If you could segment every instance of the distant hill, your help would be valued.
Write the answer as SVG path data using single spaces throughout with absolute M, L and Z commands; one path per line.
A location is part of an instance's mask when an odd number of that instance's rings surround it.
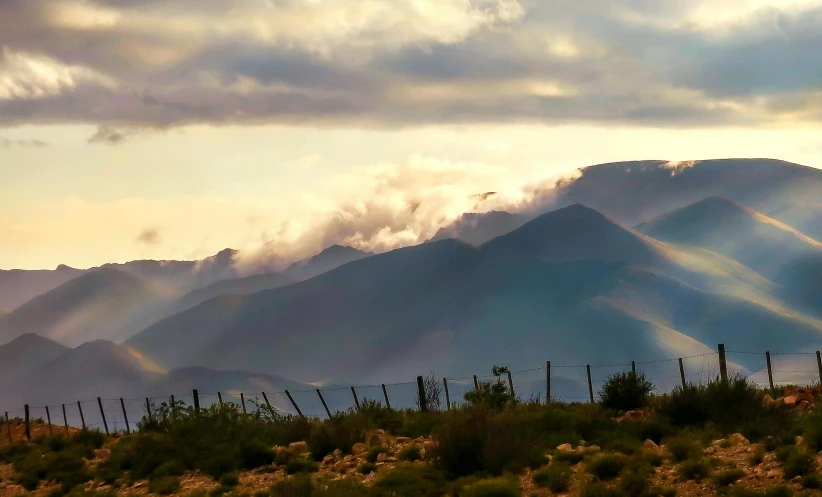
M 223 280 L 192 291 L 179 298 L 173 305 L 176 313 L 199 304 L 207 300 L 224 295 L 246 295 L 291 284 L 298 280 L 293 277 L 279 272 L 271 272 L 239 278 Z
M 114 340 L 125 339 L 133 330 L 130 326 L 139 327 L 142 319 L 163 306 L 172 297 L 161 290 L 126 272 L 105 268 L 85 273 L 32 300 L 0 319 L 0 342 L 7 342 L 21 335 L 33 333 L 52 339 L 69 346 L 74 346 L 89 340 L 104 337 Z
M 465 213 L 451 224 L 440 229 L 429 241 L 436 241 L 451 238 L 457 239 L 473 245 L 480 245 L 496 237 L 507 233 L 519 227 L 529 220 L 528 216 L 501 211 L 493 211 L 485 213 Z
M 70 349 L 65 346 L 47 338 L 34 334 L 23 334 L 10 342 L 0 346 L 0 387 L 15 381 L 18 377 L 35 370 L 50 362 Z
M 789 264 L 814 254 L 822 259 L 822 244 L 804 235 L 793 228 L 753 210 L 723 198 L 711 197 L 664 215 L 652 221 L 639 225 L 638 230 L 658 240 L 698 246 L 723 254 L 738 261 L 770 278 L 776 277 L 782 268 Z
M 47 292 L 71 279 L 83 274 L 83 270 L 72 268 L 62 265 L 54 270 L 0 270 L 0 309 L 9 312 L 35 297 Z
M 633 226 L 709 197 L 723 197 L 761 212 L 770 212 L 792 203 L 818 203 L 822 184 L 822 170 L 774 159 L 722 159 L 718 160 L 703 160 L 674 163 L 662 160 L 621 162 L 591 166 L 580 170 L 581 176 L 573 180 L 562 182 L 546 201 L 548 209 L 580 203 L 600 211 L 624 225 Z
M 282 274 L 291 277 L 297 280 L 303 280 L 311 278 L 347 263 L 352 262 L 373 255 L 372 253 L 359 250 L 351 247 L 338 245 L 334 245 L 325 249 L 318 254 L 309 258 L 292 264 Z
M 794 228 L 808 236 L 822 242 L 822 202 L 808 202 L 804 203 L 790 203 L 783 206 L 770 213 L 770 217 L 778 220 Z

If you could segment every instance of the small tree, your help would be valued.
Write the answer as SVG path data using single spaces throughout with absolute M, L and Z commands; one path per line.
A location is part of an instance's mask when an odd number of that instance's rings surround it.
M 442 397 L 442 387 L 439 381 L 434 377 L 434 373 L 432 371 L 428 376 L 423 379 L 423 388 L 426 405 L 429 410 L 440 410 L 442 406 L 441 395 Z M 421 408 L 419 396 L 416 396 L 415 403 L 418 410 Z
M 464 398 L 470 405 L 485 405 L 495 409 L 501 409 L 507 404 L 515 400 L 508 386 L 502 379 L 502 375 L 507 375 L 509 371 L 508 367 L 494 365 L 492 369 L 492 373 L 497 379 L 492 382 L 480 382 L 477 389 L 464 393 Z
M 605 408 L 617 410 L 631 410 L 641 408 L 648 405 L 648 395 L 655 390 L 654 386 L 646 377 L 643 373 L 627 372 L 623 373 L 618 373 L 608 377 L 599 393 L 602 404 Z

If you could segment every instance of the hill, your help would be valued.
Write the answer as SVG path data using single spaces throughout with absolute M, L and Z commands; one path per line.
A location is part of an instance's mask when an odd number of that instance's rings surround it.
M 822 184 L 822 170 L 774 159 L 724 159 L 720 160 L 700 160 L 674 163 L 660 160 L 621 162 L 591 166 L 580 170 L 580 177 L 560 183 L 551 193 L 550 209 L 578 203 L 584 204 L 606 214 L 623 225 L 633 226 L 710 197 L 723 197 L 762 212 L 770 212 L 792 203 L 818 203 Z
M 325 249 L 318 254 L 303 260 L 292 264 L 282 273 L 297 280 L 303 280 L 311 278 L 347 263 L 352 262 L 373 255 L 372 253 L 363 251 L 348 246 L 334 245 Z
M 54 341 L 35 334 L 23 334 L 10 342 L 0 346 L 0 386 L 13 382 L 20 376 L 35 370 L 62 355 L 70 349 Z
M 0 308 L 10 312 L 26 302 L 82 274 L 83 270 L 72 268 L 62 265 L 53 270 L 0 270 Z
M 656 239 L 676 243 L 699 246 L 730 257 L 770 278 L 775 278 L 785 266 L 812 255 L 822 256 L 822 244 L 780 222 L 724 198 L 712 197 L 664 215 L 652 221 L 639 225 L 638 230 Z
M 86 341 L 102 337 L 114 340 L 124 339 L 141 324 L 141 320 L 160 308 L 171 297 L 159 289 L 126 272 L 105 268 L 85 273 L 32 300 L 0 319 L 0 341 L 7 342 L 21 335 L 35 333 L 70 346 L 78 345 Z
M 243 297 L 210 301 L 153 325 L 128 341 L 170 368 L 197 365 L 223 369 L 242 369 L 285 374 L 302 382 L 353 381 L 402 381 L 426 371 L 456 375 L 485 370 L 493 364 L 540 364 L 550 356 L 569 362 L 597 359 L 606 362 L 631 359 L 668 357 L 705 352 L 727 337 L 741 339 L 738 329 L 757 337 L 757 345 L 776 344 L 772 329 L 786 330 L 778 345 L 796 348 L 817 342 L 820 322 L 785 308 L 771 292 L 773 284 L 730 259 L 707 250 L 666 244 L 625 228 L 586 206 L 574 206 L 542 215 L 514 231 L 477 248 L 452 239 L 392 251 L 353 262 L 306 281 Z M 657 301 L 657 305 L 642 304 L 643 314 L 625 304 L 625 295 L 636 295 L 637 301 Z M 636 273 L 661 276 L 637 278 L 627 287 L 625 278 Z M 581 343 L 598 343 L 595 349 L 580 347 Z M 628 288 L 617 301 L 613 291 Z M 691 307 L 677 302 L 698 301 Z
M 770 213 L 771 217 L 780 221 L 794 228 L 810 237 L 822 242 L 822 202 L 807 202 L 805 203 L 789 203 Z
M 496 237 L 510 232 L 519 227 L 529 220 L 528 216 L 501 211 L 493 211 L 485 213 L 465 213 L 451 224 L 440 229 L 429 241 L 436 241 L 451 238 L 457 239 L 473 245 L 480 245 Z
M 222 280 L 207 286 L 189 292 L 178 299 L 171 307 L 170 314 L 177 313 L 211 299 L 224 295 L 245 295 L 283 286 L 296 282 L 296 279 L 283 273 L 270 272 L 239 278 Z

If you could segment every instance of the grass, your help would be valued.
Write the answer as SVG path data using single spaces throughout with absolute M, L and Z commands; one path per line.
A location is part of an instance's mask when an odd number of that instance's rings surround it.
M 179 478 L 172 476 L 166 476 L 154 479 L 149 482 L 148 489 L 150 492 L 162 495 L 169 495 L 177 492 L 180 488 L 180 483 Z
M 694 458 L 682 462 L 679 466 L 677 470 L 679 477 L 684 480 L 691 480 L 699 482 L 708 477 L 709 477 L 712 472 L 712 466 L 708 461 L 702 458 Z
M 375 463 L 369 462 L 365 462 L 360 465 L 357 469 L 358 472 L 366 475 L 377 471 L 377 467 Z
M 388 453 L 388 448 L 383 446 L 372 447 L 367 453 L 366 456 L 366 461 L 373 463 L 377 462 L 377 460 L 380 454 Z
M 567 463 L 559 462 L 555 462 L 550 465 L 534 473 L 533 480 L 538 487 L 550 489 L 552 492 L 557 493 L 565 492 L 570 488 L 573 471 Z
M 466 486 L 460 494 L 460 497 L 519 497 L 522 495 L 519 485 L 515 479 L 505 478 L 498 478 L 494 479 L 480 481 Z
M 718 487 L 725 487 L 733 484 L 745 476 L 745 472 L 741 469 L 733 468 L 735 469 L 730 469 L 717 474 L 713 478 L 714 484 Z
M 807 451 L 803 450 L 795 450 L 789 454 L 787 458 L 783 463 L 783 471 L 786 479 L 791 479 L 798 476 L 804 476 L 809 475 L 815 472 L 817 465 L 814 455 Z
M 587 471 L 599 480 L 606 481 L 611 480 L 617 477 L 625 466 L 625 460 L 624 456 L 616 454 L 602 454 L 593 457 L 587 464 Z
M 398 456 L 399 461 L 418 461 L 422 459 L 422 448 L 418 445 L 412 444 L 405 447 L 399 451 Z

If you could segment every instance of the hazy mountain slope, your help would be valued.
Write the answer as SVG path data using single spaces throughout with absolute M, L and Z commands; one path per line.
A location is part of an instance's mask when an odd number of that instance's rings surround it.
M 730 257 L 770 278 L 774 278 L 785 265 L 815 254 L 822 258 L 822 244 L 800 233 L 787 225 L 726 199 L 712 197 L 675 211 L 638 226 L 638 230 L 658 240 L 699 246 Z
M 774 211 L 769 214 L 772 218 L 779 220 L 808 236 L 822 242 L 822 200 L 817 202 L 795 203 L 789 203 Z
M 819 193 L 822 189 L 822 170 L 773 159 L 725 159 L 693 161 L 678 164 L 657 160 L 611 163 L 582 168 L 580 178 L 562 183 L 552 194 L 550 205 L 554 207 L 582 203 L 604 213 L 624 225 L 631 226 L 653 219 L 663 214 L 713 196 L 724 197 L 762 212 L 770 212 L 790 203 L 819 202 Z
M 0 319 L 0 342 L 7 342 L 23 334 L 34 333 L 56 340 L 66 345 L 74 346 L 92 339 L 103 338 L 116 340 L 124 338 L 131 333 L 129 325 L 137 327 L 145 316 L 161 308 L 169 299 L 169 295 L 128 273 L 107 268 L 88 272 L 32 300 Z
M 23 334 L 10 342 L 0 346 L 0 386 L 13 382 L 20 376 L 35 370 L 48 363 L 71 349 L 50 339 L 34 334 Z
M 45 293 L 70 280 L 82 274 L 85 271 L 62 265 L 54 270 L 0 270 L 0 309 L 4 309 L 8 313 L 33 298 Z
M 373 255 L 372 253 L 359 250 L 351 247 L 338 245 L 334 245 L 325 249 L 318 254 L 307 259 L 292 264 L 282 273 L 297 280 L 303 280 L 311 278 L 347 263 L 352 262 Z
M 224 295 L 245 295 L 283 286 L 296 282 L 296 278 L 277 272 L 269 272 L 245 277 L 219 281 L 210 285 L 189 292 L 177 300 L 172 306 L 175 313 L 192 307 L 210 299 Z
M 493 211 L 485 213 L 465 213 L 451 224 L 440 229 L 429 241 L 436 241 L 449 238 L 454 238 L 473 245 L 480 245 L 498 236 L 508 233 L 521 226 L 530 219 L 528 216 L 501 211 Z

